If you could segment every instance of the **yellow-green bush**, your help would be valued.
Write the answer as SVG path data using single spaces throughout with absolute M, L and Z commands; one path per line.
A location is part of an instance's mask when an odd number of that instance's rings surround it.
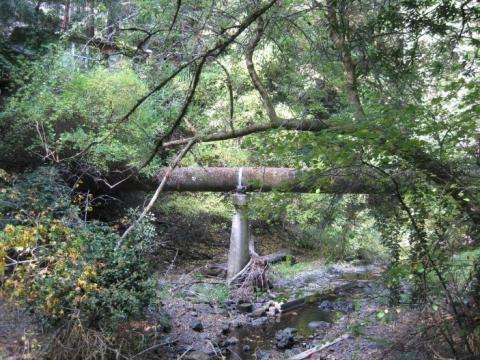
M 112 228 L 96 223 L 83 223 L 73 216 L 76 210 L 73 205 L 61 212 L 51 207 L 40 211 L 18 208 L 24 199 L 24 194 L 20 192 L 17 196 L 17 202 L 4 201 L 11 194 L 12 188 L 0 194 L 0 213 L 10 216 L 10 222 L 0 230 L 0 275 L 3 280 L 1 290 L 3 294 L 35 311 L 50 323 L 54 323 L 72 319 L 78 320 L 90 327 L 106 323 L 110 325 L 119 320 L 123 320 L 139 314 L 154 298 L 154 287 L 149 281 L 150 267 L 147 254 L 156 235 L 153 227 L 147 223 L 140 224 L 120 249 L 115 249 L 119 236 Z M 61 181 L 50 183 L 44 169 L 26 176 L 14 186 L 14 191 L 35 179 L 38 186 L 53 187 L 60 186 Z M 44 197 L 46 193 L 36 193 Z

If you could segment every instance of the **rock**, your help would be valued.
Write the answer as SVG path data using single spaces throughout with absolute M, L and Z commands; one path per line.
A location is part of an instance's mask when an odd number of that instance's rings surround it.
M 294 336 L 297 331 L 297 329 L 289 327 L 279 331 L 275 334 L 276 344 L 277 348 L 282 349 L 282 350 L 290 348 L 294 345 L 295 341 L 295 340 Z
M 198 331 L 199 332 L 203 330 L 204 329 L 203 324 L 199 321 L 195 321 L 191 324 L 191 328 L 195 331 Z
M 195 304 L 194 307 L 194 311 L 198 313 L 202 313 L 207 314 L 215 313 L 215 310 L 210 304 L 206 303 L 202 303 L 200 304 Z
M 229 316 L 229 310 L 225 308 L 217 308 L 217 314 L 222 316 L 227 317 Z
M 241 303 L 236 306 L 237 310 L 243 313 L 248 313 L 252 312 L 253 308 L 253 304 L 249 303 Z
M 373 284 L 367 283 L 364 287 L 363 289 L 365 294 L 369 295 L 374 293 L 374 289 L 372 285 Z
M 245 325 L 245 323 L 243 321 L 239 320 L 234 320 L 230 323 L 233 328 L 239 328 Z
M 266 315 L 268 307 L 268 304 L 258 303 L 256 304 L 255 304 L 253 312 L 250 315 L 250 316 L 255 317 L 261 317 Z
M 231 337 L 227 339 L 226 340 L 224 344 L 225 346 L 229 346 L 237 344 L 239 340 L 237 340 L 239 339 L 235 337 Z
M 346 313 L 350 313 L 354 311 L 354 306 L 352 302 L 346 301 L 339 301 L 335 303 L 335 306 L 336 310 L 341 311 Z
M 207 354 L 199 351 L 191 351 L 193 352 L 189 352 L 184 358 L 184 359 L 189 360 L 208 360 L 212 358 Z
M 236 310 L 236 303 L 233 301 L 229 300 L 225 302 L 225 308 L 229 310 Z
M 294 347 L 294 348 L 287 350 L 284 353 L 285 358 L 289 359 L 290 358 L 302 352 L 302 349 L 300 348 Z
M 270 298 L 268 294 L 263 294 L 265 295 L 262 295 L 258 297 L 257 296 L 257 301 L 260 303 L 264 303 L 269 301 L 270 299 Z
M 253 311 L 253 312 L 248 315 L 249 317 L 254 318 L 262 317 L 267 315 L 267 313 L 266 309 L 262 308 L 264 309 L 257 309 Z
M 309 327 L 313 329 L 322 331 L 327 329 L 331 327 L 332 326 L 330 323 L 323 321 L 312 321 L 308 323 L 308 327 Z
M 251 325 L 254 327 L 259 327 L 265 325 L 267 323 L 268 319 L 267 317 L 260 317 L 260 318 L 252 320 Z
M 279 313 L 279 309 L 276 307 L 273 306 L 269 308 L 267 314 L 269 316 L 274 316 Z
M 216 354 L 215 350 L 211 345 L 209 342 L 202 342 L 204 343 L 196 344 L 196 346 L 192 348 L 192 351 L 194 351 L 206 354 L 210 356 L 211 357 Z
M 320 303 L 319 308 L 324 311 L 340 311 L 346 313 L 350 313 L 354 311 L 354 307 L 352 302 L 346 301 L 337 301 L 333 302 L 328 300 L 325 300 Z
M 342 272 L 334 267 L 330 267 L 328 268 L 327 268 L 325 272 L 330 275 L 340 275 Z
M 332 301 L 328 300 L 325 300 L 320 303 L 319 308 L 324 311 L 333 311 L 334 309 L 334 305 Z
M 224 335 L 228 334 L 230 331 L 230 326 L 227 324 L 223 324 L 221 327 L 221 334 Z
M 256 356 L 261 360 L 269 360 L 270 358 L 271 353 L 266 351 L 259 351 L 259 354 Z
M 243 348 L 243 352 L 249 352 L 251 349 L 252 348 L 248 345 L 244 345 Z

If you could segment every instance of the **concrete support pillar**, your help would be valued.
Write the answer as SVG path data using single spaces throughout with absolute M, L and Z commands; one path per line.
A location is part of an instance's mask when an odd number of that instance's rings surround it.
M 232 194 L 232 200 L 236 210 L 232 220 L 232 224 L 230 242 L 230 246 L 228 258 L 227 281 L 237 274 L 248 262 L 250 258 L 249 249 L 249 231 L 248 220 L 246 212 L 247 208 L 247 202 L 248 198 L 246 194 L 238 193 Z

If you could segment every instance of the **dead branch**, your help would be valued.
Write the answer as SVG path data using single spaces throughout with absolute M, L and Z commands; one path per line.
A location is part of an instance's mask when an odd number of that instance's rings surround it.
M 308 358 L 312 355 L 321 351 L 341 341 L 348 338 L 349 334 L 344 334 L 339 337 L 323 345 L 319 345 L 315 347 L 296 355 L 289 358 L 289 360 L 302 360 Z

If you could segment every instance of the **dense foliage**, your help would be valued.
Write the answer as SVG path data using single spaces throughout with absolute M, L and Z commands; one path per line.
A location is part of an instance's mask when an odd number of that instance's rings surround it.
M 149 278 L 150 266 L 147 258 L 156 235 L 154 227 L 144 222 L 120 249 L 115 249 L 119 239 L 118 234 L 112 229 L 102 224 L 86 223 L 79 217 L 80 213 L 78 206 L 72 203 L 69 189 L 61 180 L 58 173 L 51 168 L 40 168 L 34 172 L 25 174 L 10 187 L 5 187 L 0 195 L 0 215 L 7 224 L 0 232 L 0 270 L 3 280 L 2 290 L 5 295 L 12 297 L 44 316 L 49 323 L 77 319 L 90 326 L 97 326 L 105 322 L 114 323 L 142 313 L 143 309 L 153 301 L 154 289 Z

